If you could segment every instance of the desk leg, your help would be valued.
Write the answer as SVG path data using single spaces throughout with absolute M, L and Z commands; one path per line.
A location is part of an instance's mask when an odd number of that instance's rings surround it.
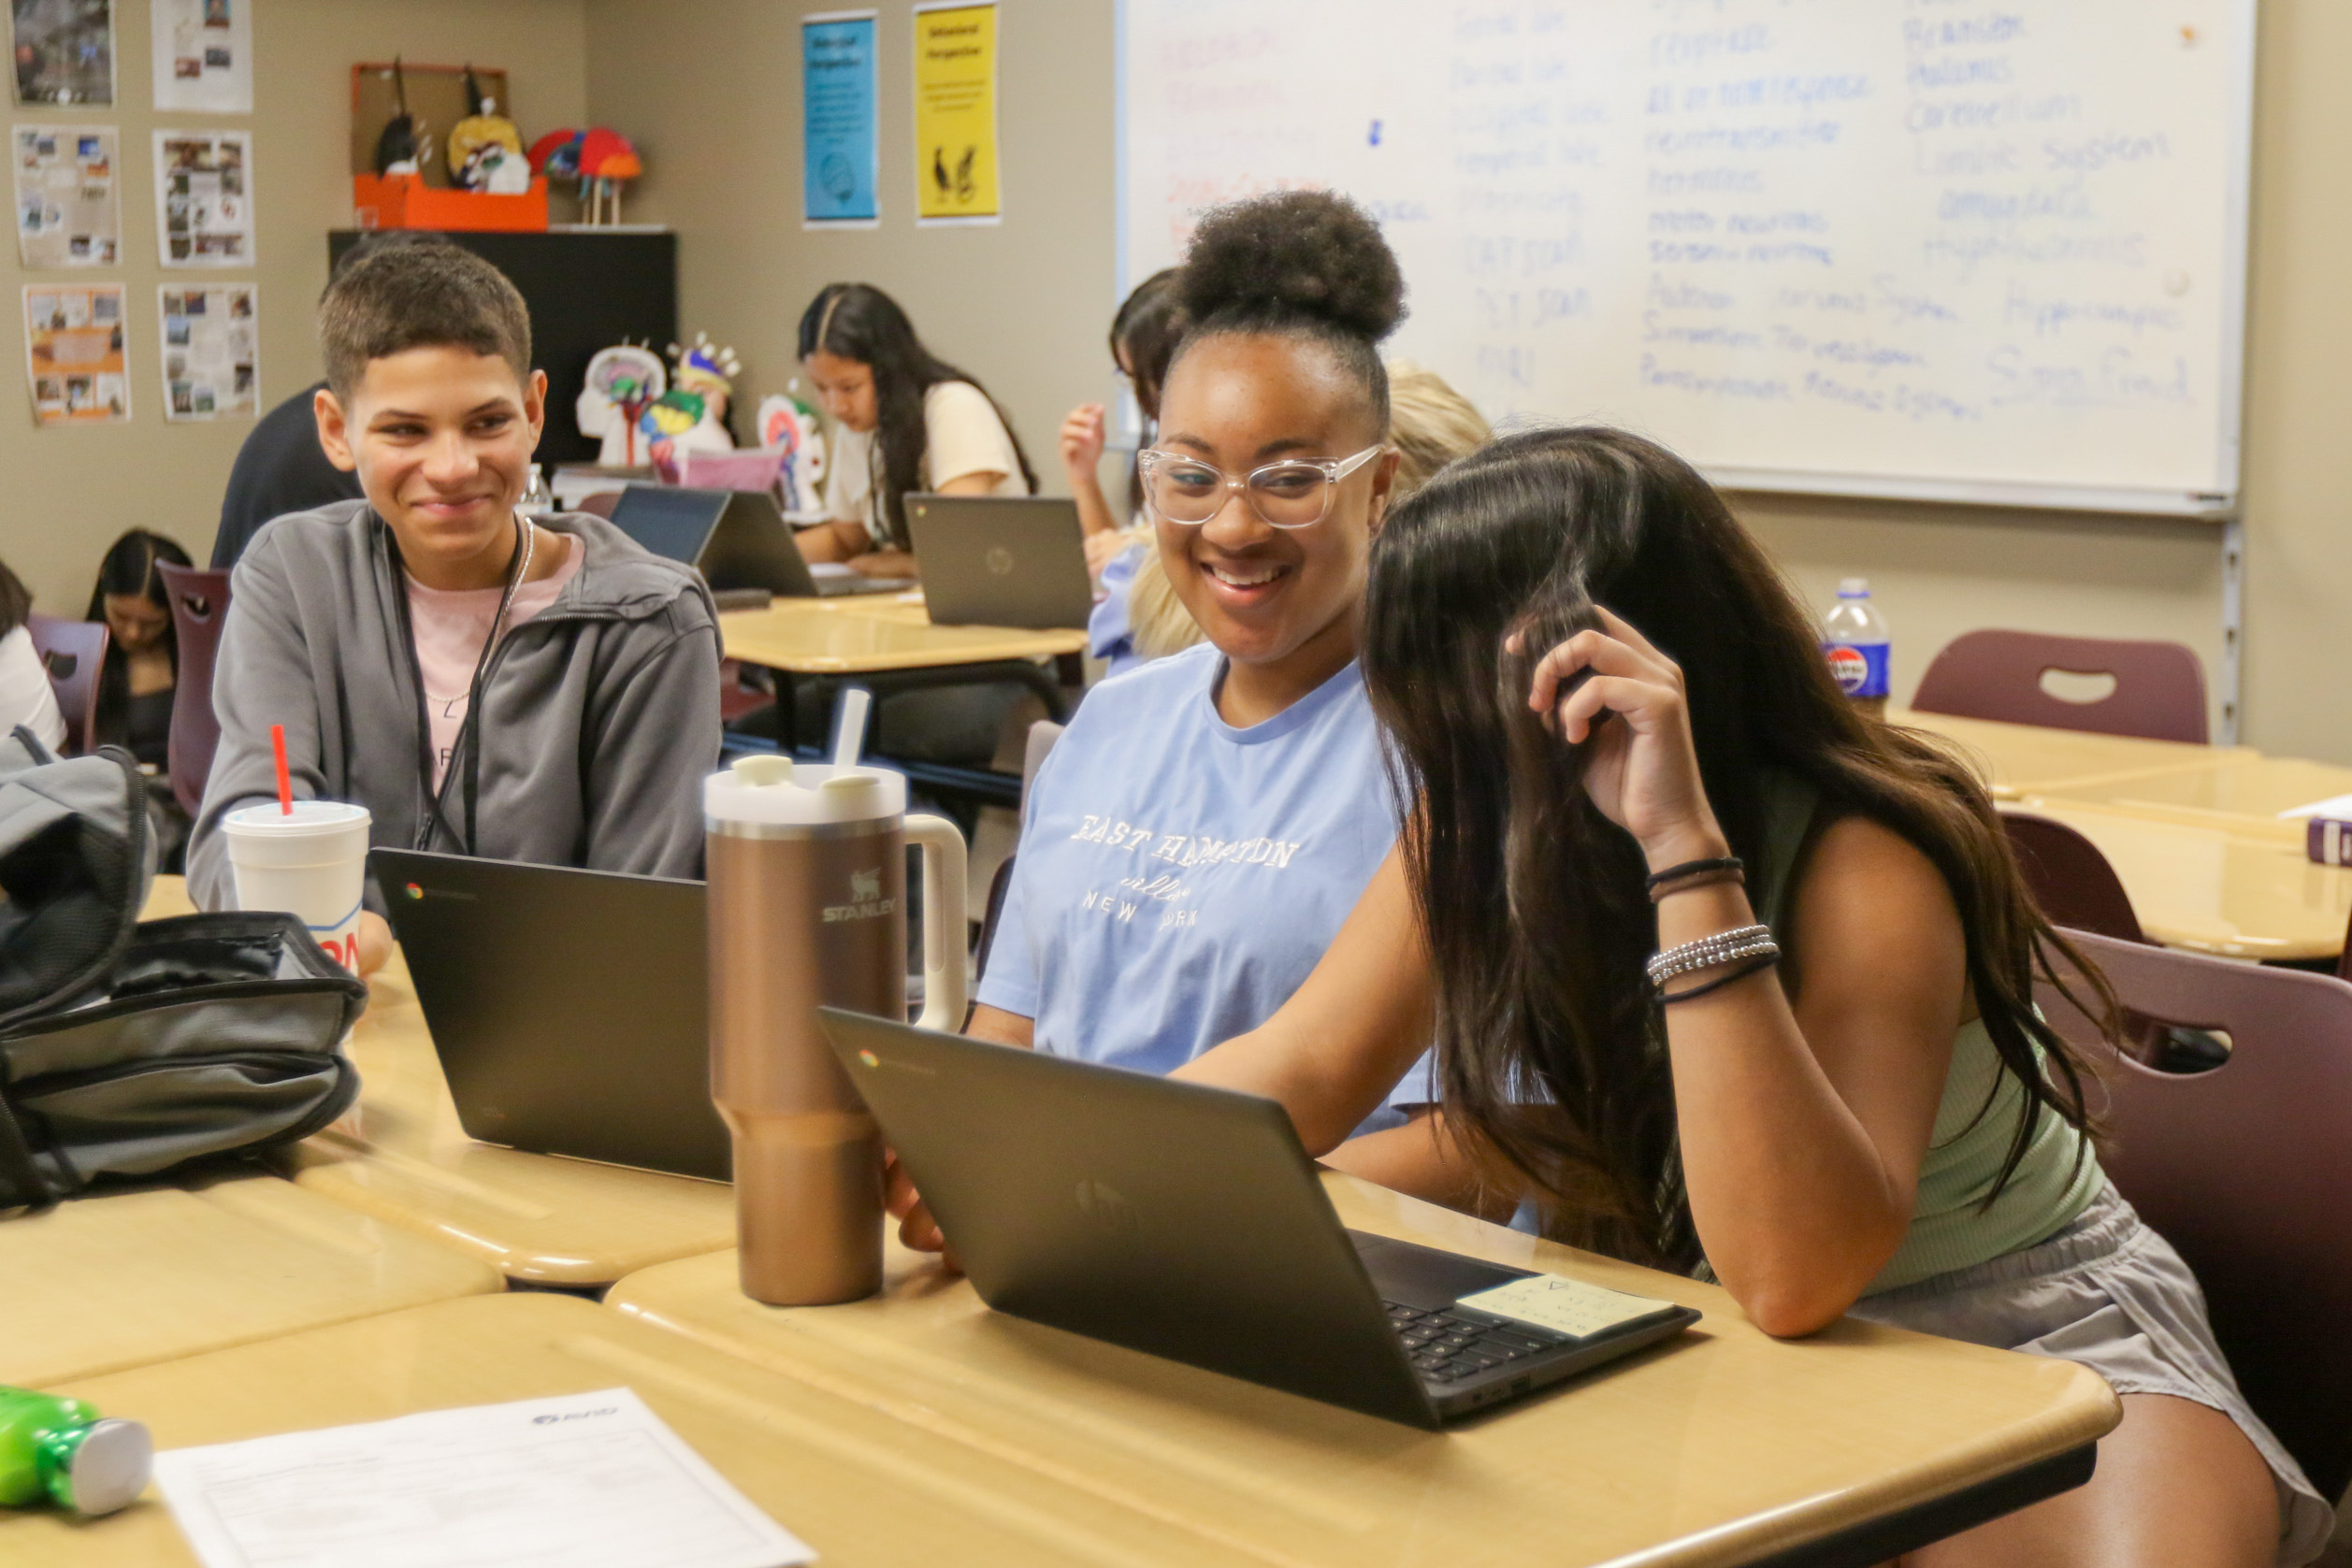
M 1822 1540 L 1756 1560 L 1748 1568 L 1869 1568 L 2086 1483 L 2095 1472 L 2096 1444 L 2086 1445 L 1954 1493 L 1840 1532 Z

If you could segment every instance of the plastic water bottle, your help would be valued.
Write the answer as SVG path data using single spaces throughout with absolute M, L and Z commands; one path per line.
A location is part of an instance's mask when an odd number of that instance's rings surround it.
M 1872 604 L 1867 580 L 1856 577 L 1840 581 L 1837 604 L 1824 619 L 1822 647 L 1832 674 L 1845 694 L 1874 715 L 1883 714 L 1888 696 L 1890 639 L 1886 622 Z

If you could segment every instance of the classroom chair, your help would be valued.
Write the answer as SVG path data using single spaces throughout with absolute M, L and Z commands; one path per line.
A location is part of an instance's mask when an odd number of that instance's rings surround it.
M 596 493 L 583 497 L 577 510 L 609 521 L 622 496 L 620 491 Z
M 80 755 L 94 746 L 100 685 L 110 635 L 106 623 L 63 619 L 36 612 L 27 615 L 26 629 L 48 675 L 65 726 L 65 754 Z
M 2098 846 L 2074 827 L 2054 819 L 2020 812 L 2003 812 L 2002 820 L 2013 851 L 2035 901 L 2053 923 L 2137 943 L 2145 941 L 2126 889 Z
M 2118 1189 L 2189 1263 L 2206 1294 L 2213 1328 L 2250 1403 L 2300 1461 L 2323 1497 L 2342 1494 L 2352 1474 L 2352 985 L 2323 975 L 2217 959 L 2078 931 L 2067 934 L 2108 979 L 2133 1022 L 2202 1031 L 2229 1042 L 2228 1058 L 2214 1070 L 2185 1076 L 2146 1067 L 2101 1042 L 2096 1026 L 2044 980 L 2036 986 L 2042 1014 L 2099 1068 L 2106 1093 L 2093 1099 L 2112 1142 L 2100 1158 Z
M 204 789 L 220 735 L 210 693 L 219 640 L 230 601 L 230 573 L 159 562 L 154 563 L 166 590 L 175 628 L 178 666 L 166 759 L 174 797 L 192 821 L 200 812 Z
M 2067 637 L 2012 630 L 1978 630 L 1956 638 L 1932 659 L 1911 703 L 1918 711 L 2090 732 L 2201 743 L 2208 742 L 2205 683 L 2196 653 L 2174 642 Z M 2080 703 L 2054 697 L 2042 688 L 2042 678 L 2053 672 L 2113 677 L 2114 689 L 2102 699 Z

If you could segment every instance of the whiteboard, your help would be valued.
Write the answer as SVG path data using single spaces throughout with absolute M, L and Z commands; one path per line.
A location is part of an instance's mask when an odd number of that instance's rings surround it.
M 1177 259 L 1201 212 L 1233 197 L 1300 185 L 1346 191 L 1378 217 L 1405 268 L 1410 315 L 1390 350 L 1436 368 L 1496 421 L 1607 421 L 1656 438 L 1730 487 L 2203 515 L 2233 511 L 2238 482 L 2255 0 L 1120 0 L 1120 289 Z

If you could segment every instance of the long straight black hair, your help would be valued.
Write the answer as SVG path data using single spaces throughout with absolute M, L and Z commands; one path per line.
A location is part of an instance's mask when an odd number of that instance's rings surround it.
M 2083 1071 L 2070 1046 L 2033 1012 L 2032 981 L 2054 949 L 2079 962 L 2029 899 L 1989 798 L 1965 764 L 1921 735 L 1861 714 L 1828 676 L 1810 615 L 1706 481 L 1662 447 L 1615 430 L 1580 427 L 1519 433 L 1452 464 L 1392 511 L 1373 548 L 1361 656 L 1371 698 L 1390 735 L 1411 881 L 1434 961 L 1442 1100 L 1455 1130 L 1541 1185 L 1552 1234 L 1624 1258 L 1687 1268 L 1700 1257 L 1682 1184 L 1669 1065 L 1643 963 L 1655 945 L 1655 921 L 1635 841 L 1601 815 L 1581 786 L 1582 750 L 1553 739 L 1525 704 L 1534 662 L 1608 606 L 1681 666 L 1703 784 L 1736 854 L 1761 869 L 1768 777 L 1781 773 L 1819 790 L 1822 818 L 1857 813 L 1883 824 L 1926 853 L 1951 889 L 1965 931 L 1968 983 L 2002 1064 L 2027 1090 L 1993 1194 L 2008 1184 L 2044 1115 L 2086 1128 Z
M 924 416 L 925 394 L 937 383 L 965 381 L 988 396 L 977 378 L 937 358 L 922 344 L 904 311 L 883 291 L 863 283 L 832 283 L 821 290 L 803 312 L 798 330 L 798 357 L 804 361 L 818 351 L 868 366 L 874 380 L 879 417 L 875 437 L 882 461 L 873 482 L 881 488 L 879 515 L 893 544 L 910 549 L 902 496 L 920 488 L 920 468 L 927 442 Z M 1037 489 L 1036 475 L 1004 409 L 990 397 L 1031 493 Z
M 0 636 L 7 635 L 26 624 L 33 606 L 32 595 L 21 579 L 4 563 L 0 563 Z
M 87 619 L 103 622 L 106 618 L 105 599 L 110 595 L 142 597 L 168 611 L 169 597 L 156 566 L 159 561 L 183 567 L 193 564 L 185 549 L 166 536 L 145 529 L 132 529 L 120 536 L 102 559 L 90 601 Z M 129 655 L 120 644 L 110 640 L 100 681 L 97 708 L 99 738 L 114 741 L 121 738 L 129 697 Z M 176 681 L 178 668 L 176 626 L 167 616 L 163 636 L 165 648 L 170 655 Z

